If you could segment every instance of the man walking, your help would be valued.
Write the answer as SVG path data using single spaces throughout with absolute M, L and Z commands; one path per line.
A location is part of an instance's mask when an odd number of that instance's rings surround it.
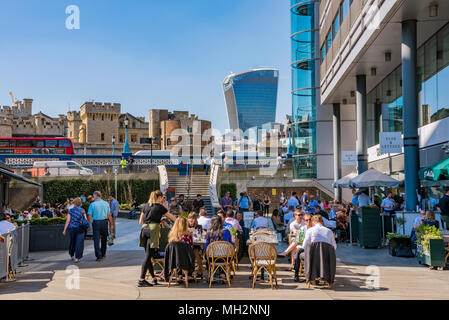
M 441 221 L 444 228 L 446 230 L 448 226 L 449 222 L 449 188 L 446 189 L 446 194 L 439 200 L 438 207 L 440 208 L 441 212 Z
M 111 231 L 114 231 L 114 226 L 112 221 L 112 217 L 110 211 L 109 204 L 105 201 L 101 199 L 101 192 L 96 190 L 93 194 L 93 202 L 90 204 L 88 212 L 88 219 L 90 224 L 92 222 L 93 231 L 93 235 L 95 254 L 97 261 L 101 261 L 106 255 L 108 232 L 108 221 L 110 226 Z
M 116 221 L 119 211 L 119 204 L 117 200 L 111 195 L 109 198 L 110 212 L 112 217 L 112 221 L 113 229 L 112 228 L 109 235 L 109 239 L 108 243 L 110 246 L 114 244 L 114 241 L 116 237 Z

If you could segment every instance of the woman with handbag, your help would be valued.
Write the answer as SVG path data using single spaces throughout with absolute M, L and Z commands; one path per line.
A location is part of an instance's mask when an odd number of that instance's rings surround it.
M 70 238 L 69 253 L 72 259 L 77 264 L 83 256 L 84 244 L 84 239 L 86 231 L 89 229 L 89 223 L 88 223 L 85 211 L 81 208 L 82 202 L 80 198 L 76 198 L 73 202 L 74 206 L 68 211 L 67 220 L 64 228 L 63 235 L 66 235 L 68 228 Z
M 162 192 L 158 190 L 151 193 L 149 201 L 144 207 L 141 214 L 139 223 L 142 225 L 140 236 L 140 246 L 145 248 L 145 258 L 142 264 L 140 278 L 138 282 L 138 287 L 149 287 L 158 284 L 155 275 L 151 258 L 156 256 L 159 250 L 160 223 L 164 216 L 174 221 L 176 220 L 176 217 L 169 213 L 165 206 L 166 204 Z M 145 279 L 148 270 L 153 280 L 152 284 L 146 281 Z

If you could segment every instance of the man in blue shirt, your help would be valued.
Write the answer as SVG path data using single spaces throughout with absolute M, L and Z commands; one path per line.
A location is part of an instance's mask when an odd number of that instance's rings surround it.
M 296 194 L 296 192 L 292 192 L 291 196 L 288 201 L 287 204 L 288 208 L 289 207 L 293 206 L 295 210 L 299 205 L 299 202 L 297 198 L 296 197 L 297 192 Z
M 359 192 L 356 192 L 353 197 L 351 201 L 355 207 L 356 206 L 359 207 L 359 203 L 358 198 Z
M 292 219 L 294 216 L 294 212 L 295 208 L 293 206 L 289 206 L 289 211 L 284 216 L 284 225 L 288 226 L 290 219 Z
M 250 211 L 251 206 L 252 202 L 250 198 L 248 197 L 247 192 L 243 192 L 245 193 L 241 193 L 238 202 L 239 211 L 246 212 Z
M 108 234 L 108 221 L 110 226 L 111 231 L 114 231 L 114 228 L 111 215 L 110 210 L 109 204 L 105 201 L 101 199 L 101 192 L 96 190 L 93 194 L 93 202 L 90 204 L 88 212 L 88 219 L 89 223 L 93 222 L 92 223 L 95 254 L 97 261 L 101 261 L 106 255 L 107 242 Z
M 256 211 L 254 215 L 254 219 L 252 223 L 251 228 L 254 229 L 263 228 L 261 227 L 269 228 L 269 223 L 267 218 L 263 217 L 261 211 Z
M 111 195 L 109 198 L 110 212 L 111 212 L 112 220 L 113 227 L 114 231 L 111 230 L 110 234 L 109 245 L 113 245 L 116 237 L 116 221 L 119 211 L 119 204 L 117 200 Z
M 309 200 L 308 206 L 307 208 L 309 213 L 313 214 L 315 212 L 315 208 L 317 205 L 319 206 L 318 200 L 317 202 L 314 198 L 314 195 L 310 195 L 309 198 L 310 202 Z

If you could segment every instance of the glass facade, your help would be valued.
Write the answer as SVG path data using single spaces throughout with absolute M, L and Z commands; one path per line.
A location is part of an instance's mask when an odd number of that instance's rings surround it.
M 317 32 L 315 28 L 315 5 L 320 2 L 310 1 L 303 1 L 291 0 L 291 18 L 292 62 L 292 114 L 293 122 L 292 126 L 293 142 L 294 177 L 297 179 L 311 179 L 316 178 L 316 111 L 316 65 L 319 57 L 315 47 L 316 45 L 315 37 Z
M 419 94 L 418 98 L 419 108 L 419 126 L 423 126 L 449 116 L 449 92 L 448 88 L 449 78 L 449 24 L 447 24 L 418 49 L 417 58 Z M 402 79 L 401 66 L 399 66 L 369 93 L 367 97 L 368 106 L 368 146 L 370 147 L 379 143 L 379 132 L 403 132 L 402 107 L 403 107 L 402 94 Z
M 239 128 L 244 132 L 251 128 L 256 127 L 260 129 L 264 123 L 275 122 L 278 85 L 278 70 L 271 69 L 261 69 L 259 70 L 254 70 L 230 76 L 225 79 L 224 86 L 225 95 L 231 129 Z M 235 114 L 234 120 L 232 120 L 231 114 Z

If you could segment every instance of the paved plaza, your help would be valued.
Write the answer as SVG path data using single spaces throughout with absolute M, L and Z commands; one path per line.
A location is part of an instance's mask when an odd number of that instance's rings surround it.
M 20 268 L 15 281 L 8 283 L 0 283 L 0 294 L 4 300 L 16 299 L 21 300 L 38 299 L 47 300 L 70 299 L 151 299 L 221 300 L 256 299 L 430 299 L 449 299 L 449 271 L 431 270 L 418 264 L 415 258 L 397 258 L 389 256 L 387 250 L 365 249 L 354 246 L 339 244 L 337 251 L 338 264 L 336 281 L 332 289 L 317 287 L 306 288 L 305 283 L 293 283 L 293 272 L 287 271 L 288 263 L 287 259 L 278 259 L 278 289 L 273 291 L 267 283 L 257 283 L 253 291 L 249 278 L 250 267 L 248 258 L 244 258 L 230 288 L 225 285 L 214 284 L 210 289 L 204 280 L 196 284 L 192 283 L 187 290 L 184 285 L 176 284 L 169 288 L 164 284 L 148 288 L 140 288 L 136 286 L 140 270 L 140 264 L 143 258 L 143 250 L 138 247 L 139 226 L 137 220 L 119 219 L 117 223 L 118 237 L 114 246 L 108 248 L 107 258 L 101 262 L 95 262 L 92 240 L 87 240 L 84 259 L 79 263 L 80 289 L 68 289 L 66 285 L 71 274 L 66 268 L 73 265 L 67 252 L 46 252 L 30 253 L 31 261 L 27 262 L 27 266 Z M 378 288 L 371 289 L 367 287 L 377 283 Z

